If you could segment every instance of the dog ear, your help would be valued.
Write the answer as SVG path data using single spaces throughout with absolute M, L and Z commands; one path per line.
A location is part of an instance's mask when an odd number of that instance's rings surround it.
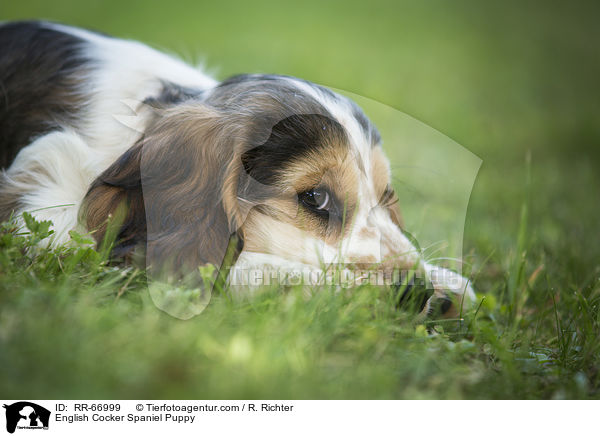
M 142 188 L 140 169 L 142 150 L 142 145 L 138 143 L 122 155 L 93 182 L 84 200 L 80 218 L 92 232 L 98 244 L 99 248 L 111 250 L 111 255 L 115 258 L 129 259 L 134 249 L 138 248 L 145 249 L 146 235 L 146 219 Z
M 95 230 L 96 241 L 102 241 L 106 232 L 106 220 L 112 214 L 121 218 L 114 253 L 120 256 L 129 254 L 133 248 L 145 244 L 147 266 L 185 273 L 205 264 L 221 265 L 232 235 L 238 228 L 234 217 L 236 210 L 237 166 L 231 164 L 236 148 L 229 138 L 237 138 L 220 114 L 198 105 L 166 110 L 154 121 L 140 140 L 97 178 L 86 196 L 84 213 L 89 230 Z

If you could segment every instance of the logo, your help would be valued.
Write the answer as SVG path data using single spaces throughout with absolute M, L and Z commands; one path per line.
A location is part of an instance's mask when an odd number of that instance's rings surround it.
M 51 412 L 45 408 L 31 402 L 22 401 L 7 405 L 2 405 L 6 410 L 6 428 L 9 433 L 14 433 L 15 429 L 48 429 L 50 416 Z

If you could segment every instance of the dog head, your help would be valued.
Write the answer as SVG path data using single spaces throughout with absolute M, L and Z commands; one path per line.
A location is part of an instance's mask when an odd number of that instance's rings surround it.
M 161 97 L 145 102 L 151 109 L 146 129 L 141 139 L 95 181 L 88 193 L 84 210 L 84 219 L 99 241 L 105 236 L 107 216 L 122 214 L 115 254 L 124 255 L 134 247 L 146 244 L 147 258 L 178 271 L 192 270 L 206 263 L 221 265 L 232 236 L 237 238 L 237 247 L 241 254 L 259 253 L 283 260 L 318 267 L 324 263 L 340 262 L 360 266 L 379 264 L 385 270 L 423 268 L 419 253 L 403 232 L 397 198 L 390 180 L 390 167 L 381 145 L 381 138 L 375 127 L 354 102 L 327 89 L 305 81 L 283 76 L 246 75 L 232 78 L 207 91 L 199 92 L 168 86 Z

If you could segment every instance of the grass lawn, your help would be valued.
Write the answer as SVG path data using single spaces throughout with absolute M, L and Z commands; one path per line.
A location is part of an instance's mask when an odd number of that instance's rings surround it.
M 15 2 L 1 6 L 0 19 L 48 18 L 144 41 L 196 61 L 202 58 L 220 79 L 239 72 L 268 72 L 293 75 L 364 96 L 411 115 L 456 141 L 483 160 L 470 199 L 464 231 L 463 251 L 466 273 L 473 278 L 480 302 L 461 321 L 417 323 L 409 312 L 395 310 L 391 292 L 366 285 L 340 294 L 328 288 L 315 289 L 313 298 L 305 299 L 299 290 L 267 290 L 250 301 L 234 302 L 216 293 L 204 313 L 188 321 L 177 320 L 159 311 L 150 300 L 142 271 L 112 267 L 81 238 L 79 247 L 33 250 L 26 249 L 47 237 L 47 226 L 33 221 L 20 230 L 6 222 L 0 230 L 0 397 L 13 398 L 466 398 L 471 399 L 600 398 L 600 250 L 598 224 L 600 193 L 600 102 L 598 98 L 600 70 L 598 7 L 590 3 L 503 2 L 495 5 L 477 1 L 387 2 L 307 2 L 285 5 L 275 2 L 129 2 L 112 0 L 84 2 Z M 395 145 L 385 143 L 391 155 Z

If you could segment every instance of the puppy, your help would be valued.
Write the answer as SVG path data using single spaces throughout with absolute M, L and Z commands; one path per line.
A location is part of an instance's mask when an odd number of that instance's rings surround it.
M 192 271 L 205 264 L 221 265 L 229 248 L 233 247 L 231 278 L 238 279 L 248 270 L 308 268 L 315 271 L 334 263 L 344 265 L 344 270 L 379 270 L 388 278 L 395 271 L 414 271 L 429 279 L 435 290 L 434 298 L 456 297 L 443 307 L 447 315 L 455 316 L 462 305 L 475 297 L 468 280 L 450 271 L 426 263 L 403 231 L 397 199 L 390 181 L 390 170 L 377 129 L 354 102 L 325 88 L 297 78 L 273 75 L 238 75 L 220 83 L 199 70 L 137 42 L 121 40 L 76 28 L 45 22 L 20 22 L 0 24 L 0 165 L 4 168 L 0 180 L 0 220 L 27 211 L 53 222 L 54 244 L 69 242 L 69 230 L 90 231 L 100 244 L 105 238 L 111 217 L 119 217 L 113 254 L 124 259 L 141 248 L 150 266 L 171 271 Z

